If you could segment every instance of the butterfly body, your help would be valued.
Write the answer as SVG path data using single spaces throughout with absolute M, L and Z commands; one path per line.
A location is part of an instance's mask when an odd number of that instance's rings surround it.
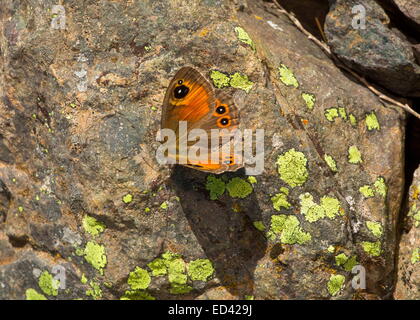
M 220 129 L 220 136 L 227 135 L 237 130 L 239 122 L 239 112 L 232 98 L 226 95 L 216 96 L 215 90 L 206 78 L 198 71 L 191 67 L 182 67 L 175 75 L 171 81 L 166 92 L 163 104 L 161 122 L 161 129 L 170 129 L 174 131 L 176 136 L 176 154 L 168 154 L 169 157 L 176 158 L 177 162 L 189 167 L 199 170 L 216 173 L 221 173 L 227 171 L 234 171 L 241 167 L 240 158 L 229 148 L 219 153 L 219 161 L 210 161 L 210 154 L 206 161 L 198 161 L 195 159 L 185 159 L 185 155 L 180 154 L 180 145 L 182 141 L 188 140 L 188 134 L 194 129 L 201 129 L 205 131 L 210 138 L 213 129 Z M 208 142 L 204 142 L 209 149 L 209 153 L 215 152 Z M 193 144 L 192 142 L 187 142 L 187 149 L 191 148 Z M 187 130 L 182 130 L 182 124 L 186 124 Z

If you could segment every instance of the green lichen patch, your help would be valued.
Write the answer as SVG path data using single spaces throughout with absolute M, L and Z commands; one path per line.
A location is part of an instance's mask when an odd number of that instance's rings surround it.
M 265 230 L 265 226 L 263 222 L 261 221 L 254 221 L 253 224 L 256 229 L 260 231 L 264 231 Z
M 362 163 L 362 157 L 361 153 L 358 148 L 359 147 L 352 145 L 354 146 L 350 146 L 348 150 L 348 159 L 349 163 L 353 164 L 357 164 Z
M 231 76 L 230 81 L 229 83 L 231 87 L 243 90 L 247 93 L 249 93 L 253 86 L 253 82 L 249 80 L 247 75 L 243 75 L 238 72 L 236 72 Z
M 279 156 L 276 163 L 278 167 L 278 172 L 281 179 L 291 187 L 302 186 L 306 181 L 308 179 L 307 160 L 305 156 L 302 152 L 297 151 L 293 148 Z
M 342 275 L 331 275 L 331 276 L 327 284 L 327 288 L 330 295 L 332 296 L 336 296 L 341 290 L 345 282 L 345 277 Z
M 243 28 L 239 27 L 235 27 L 235 32 L 238 39 L 240 41 L 247 44 L 254 50 L 255 50 L 255 45 L 252 40 L 248 34 Z
M 182 285 L 187 283 L 187 275 L 185 274 L 186 268 L 186 264 L 184 260 L 180 258 L 176 258 L 167 262 L 168 278 L 169 282 L 172 284 L 177 284 Z
M 161 209 L 166 210 L 167 210 L 169 206 L 168 207 L 168 202 L 166 201 L 164 201 L 160 206 Z
M 301 208 L 301 214 L 303 214 L 305 218 L 308 222 L 315 222 L 326 217 L 330 219 L 334 219 L 337 215 L 343 215 L 344 213 L 341 209 L 339 200 L 333 197 L 324 196 L 320 199 L 320 203 L 319 205 L 314 202 L 313 197 L 310 193 L 304 193 L 299 196 Z
M 153 277 L 154 276 L 163 276 L 167 274 L 167 271 L 166 262 L 164 259 L 160 258 L 156 258 L 156 259 L 146 265 L 151 269 Z
M 38 284 L 40 288 L 45 294 L 53 296 L 57 296 L 58 294 L 58 289 L 60 285 L 59 281 L 53 278 L 53 276 L 47 271 L 43 271 L 38 280 Z
M 338 112 L 340 116 L 343 120 L 347 120 L 347 112 L 345 108 L 343 107 L 339 107 L 338 110 Z
M 210 77 L 212 80 L 215 87 L 219 88 L 228 87 L 229 85 L 230 80 L 230 76 L 226 74 L 219 71 L 213 70 L 210 73 Z
M 332 122 L 336 119 L 335 118 L 339 117 L 339 112 L 337 108 L 332 107 L 332 108 L 325 109 L 324 114 L 325 118 L 330 122 Z
M 337 266 L 341 266 L 343 267 L 345 271 L 351 271 L 356 264 L 357 266 L 357 257 L 355 256 L 348 257 L 346 254 L 342 253 L 335 257 L 336 264 Z
M 105 251 L 105 247 L 93 241 L 89 241 L 86 246 L 84 250 L 84 257 L 86 261 L 90 264 L 102 274 L 103 274 L 103 269 L 106 265 L 107 261 L 107 259 Z
M 325 211 L 326 218 L 333 219 L 338 215 L 341 214 L 341 215 L 345 213 L 341 212 L 340 211 L 340 204 L 339 200 L 333 197 L 325 196 L 323 196 L 320 201 L 320 205 Z
M 34 289 L 32 288 L 30 288 L 25 291 L 26 300 L 47 300 L 47 299 L 43 294 L 39 293 Z
M 86 278 L 85 274 L 82 274 L 81 279 L 80 280 L 82 284 L 86 284 L 88 281 L 87 276 Z
M 253 189 L 252 185 L 248 182 L 238 177 L 236 177 L 232 179 L 226 184 L 226 188 L 230 196 L 234 198 L 244 198 L 248 196 L 248 195 L 252 193 Z
M 369 131 L 376 130 L 380 130 L 380 125 L 376 115 L 374 111 L 370 112 L 372 113 L 367 114 L 365 120 L 366 126 Z
M 209 277 L 211 277 L 212 276 L 214 272 L 214 268 L 210 260 L 206 259 L 199 259 L 191 261 L 188 265 L 188 274 L 191 280 L 207 281 Z
M 100 288 L 100 284 L 96 282 L 92 281 L 91 280 L 89 284 L 91 288 L 85 291 L 87 296 L 91 296 L 94 300 L 96 300 L 102 297 L 102 289 Z
M 219 198 L 225 192 L 226 186 L 225 182 L 221 179 L 216 177 L 213 175 L 209 175 L 207 178 L 206 188 L 210 193 L 210 198 L 211 200 L 215 200 Z
M 156 300 L 156 298 L 151 295 L 146 291 L 142 290 L 133 290 L 129 291 L 125 291 L 124 295 L 119 299 L 121 300 Z
M 332 172 L 337 172 L 338 170 L 336 162 L 332 156 L 327 154 L 325 154 L 324 157 L 324 159 L 327 164 Z
M 130 203 L 131 201 L 132 203 L 133 197 L 134 196 L 130 194 L 126 194 L 122 199 L 122 201 L 126 204 Z
M 106 226 L 93 217 L 86 215 L 85 215 L 82 222 L 82 225 L 85 231 L 93 236 L 96 236 L 103 232 L 106 228 Z
M 372 233 L 375 237 L 379 238 L 382 236 L 383 232 L 383 228 L 381 224 L 382 223 L 371 221 L 367 221 L 366 224 L 367 227 Z
M 420 225 L 420 209 L 417 209 L 417 207 L 416 203 L 413 203 L 413 204 L 410 208 L 408 215 L 414 219 L 414 223 L 415 227 L 419 227 Z
M 280 242 L 284 244 L 305 244 L 311 240 L 311 235 L 300 227 L 300 223 L 296 216 L 282 215 L 273 215 L 271 218 L 271 228 L 268 235 L 269 239 L 273 236 L 280 235 Z
M 361 243 L 363 250 L 371 256 L 377 257 L 375 256 L 380 256 L 381 252 L 381 242 L 379 241 L 373 242 L 365 241 Z
M 192 287 L 188 285 L 184 284 L 182 284 L 172 283 L 169 292 L 172 294 L 184 294 L 189 293 L 192 289 Z
M 249 183 L 253 184 L 257 183 L 257 179 L 253 176 L 248 176 L 247 180 L 248 180 Z
M 131 289 L 136 290 L 141 290 L 146 289 L 150 285 L 151 279 L 151 278 L 147 270 L 144 269 L 139 267 L 135 267 L 134 271 L 130 272 L 127 282 Z
M 415 248 L 413 251 L 411 258 L 411 263 L 414 264 L 420 262 L 420 248 Z
M 380 195 L 385 198 L 387 194 L 387 186 L 383 177 L 378 177 L 374 183 L 374 186 L 376 193 Z
M 351 113 L 349 115 L 350 124 L 354 127 L 357 125 L 357 119 L 355 115 Z
M 335 251 L 335 246 L 331 245 L 327 248 L 327 251 L 330 253 L 334 253 Z
M 288 67 L 283 64 L 281 64 L 278 70 L 279 72 L 280 77 L 280 81 L 284 83 L 287 86 L 292 86 L 296 88 L 300 87 L 299 86 L 299 84 L 294 74 Z
M 274 208 L 276 211 L 280 211 L 281 208 L 289 209 L 291 206 L 291 204 L 287 201 L 288 196 L 286 193 L 280 192 L 271 198 L 272 203 Z
M 302 93 L 302 98 L 304 101 L 309 110 L 312 110 L 314 107 L 316 99 L 314 95 L 312 94 L 306 93 Z
M 366 198 L 369 198 L 374 196 L 374 191 L 369 185 L 365 185 L 359 188 L 359 192 Z

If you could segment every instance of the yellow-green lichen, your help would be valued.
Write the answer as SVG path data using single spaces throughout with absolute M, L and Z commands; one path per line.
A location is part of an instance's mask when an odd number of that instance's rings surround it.
M 168 209 L 168 205 L 167 201 L 164 201 L 160 206 L 160 208 L 165 210 Z
M 373 242 L 367 241 L 365 241 L 361 243 L 363 250 L 370 255 L 375 257 L 376 256 L 380 256 L 381 252 L 381 242 L 379 241 Z
M 327 249 L 328 252 L 330 253 L 334 253 L 335 251 L 335 247 L 332 245 L 330 245 Z
M 212 80 L 215 87 L 219 88 L 228 87 L 229 85 L 230 79 L 229 75 L 227 75 L 219 71 L 213 70 L 210 73 L 210 77 Z
M 286 193 L 280 192 L 271 198 L 272 203 L 274 208 L 276 211 L 280 211 L 281 208 L 289 209 L 291 206 L 287 199 L 288 197 Z
M 330 295 L 332 296 L 336 296 L 341 290 L 345 282 L 345 277 L 342 275 L 331 275 L 331 276 L 327 284 L 327 288 Z
M 260 231 L 264 231 L 265 230 L 265 226 L 263 222 L 261 221 L 254 221 L 253 224 L 256 229 Z
M 353 127 L 357 125 L 357 119 L 354 114 L 350 113 L 349 116 L 350 123 Z
M 226 184 L 226 188 L 230 196 L 234 198 L 244 198 L 248 196 L 253 190 L 252 185 L 246 181 L 238 177 L 236 177 L 232 179 Z
M 133 197 L 134 196 L 130 194 L 126 194 L 122 199 L 122 201 L 126 204 L 130 203 L 131 201 L 132 203 Z
M 357 147 L 357 146 L 352 145 L 354 146 L 350 146 L 348 150 L 348 159 L 349 163 L 354 164 L 358 164 L 362 162 L 362 157 L 361 153 Z
M 125 291 L 124 295 L 119 299 L 121 300 L 156 300 L 156 298 L 152 296 L 147 292 L 143 290 L 132 290 L 128 291 Z
M 249 93 L 253 86 L 253 82 L 248 79 L 247 75 L 243 75 L 238 72 L 237 72 L 231 76 L 230 81 L 229 83 L 231 87 L 244 90 L 247 93 Z
M 154 276 L 163 276 L 167 274 L 167 271 L 166 262 L 164 259 L 160 258 L 156 258 L 156 259 L 146 265 L 151 269 L 153 277 Z
M 339 107 L 338 110 L 338 112 L 340 116 L 343 120 L 347 120 L 347 113 L 345 108 L 343 107 Z
M 305 102 L 305 103 L 309 110 L 312 110 L 314 107 L 316 99 L 314 95 L 312 94 L 306 93 L 302 93 L 302 98 Z
M 47 299 L 43 294 L 39 293 L 34 289 L 30 288 L 31 289 L 27 289 L 25 293 L 26 299 L 27 300 L 47 300 Z
M 365 185 L 359 188 L 359 192 L 366 198 L 369 198 L 374 196 L 374 191 L 369 185 Z
M 345 271 L 351 271 L 356 264 L 357 266 L 357 260 L 356 256 L 354 256 L 348 257 L 346 254 L 342 253 L 335 257 L 336 264 L 337 266 L 341 266 L 343 267 Z
M 312 223 L 317 221 L 326 217 L 330 219 L 334 219 L 338 215 L 343 215 L 344 213 L 341 209 L 339 200 L 333 197 L 324 196 L 320 199 L 320 203 L 319 205 L 314 202 L 313 197 L 310 193 L 304 193 L 299 196 L 301 208 L 301 212 L 304 216 L 307 221 Z
M 415 248 L 413 251 L 411 258 L 411 263 L 414 264 L 418 262 L 420 262 L 420 248 Z
M 281 64 L 278 70 L 279 71 L 280 79 L 286 86 L 294 86 L 292 87 L 298 88 L 299 84 L 294 74 L 293 73 L 288 67 L 283 64 Z
M 48 295 L 57 296 L 58 294 L 58 289 L 60 285 L 59 281 L 53 278 L 53 276 L 47 271 L 43 271 L 38 280 L 38 284 L 41 289 L 44 293 Z
M 192 289 L 192 287 L 186 284 L 182 284 L 172 283 L 169 292 L 172 294 L 184 294 L 189 293 Z
M 372 111 L 371 113 L 367 114 L 365 120 L 366 126 L 369 131 L 376 130 L 380 130 L 380 125 L 377 118 L 376 114 Z
M 374 183 L 374 187 L 377 194 L 381 195 L 382 197 L 386 197 L 387 191 L 387 186 L 383 177 L 378 177 Z
M 213 175 L 209 175 L 207 178 L 206 188 L 210 193 L 210 198 L 211 200 L 215 200 L 219 198 L 225 192 L 226 186 L 225 181 L 224 183 L 222 179 L 216 177 Z
M 311 240 L 311 235 L 303 230 L 300 226 L 300 223 L 297 217 L 288 215 L 273 215 L 271 218 L 271 228 L 268 235 L 270 239 L 273 236 L 280 235 L 280 242 L 284 244 L 305 244 Z
M 106 226 L 93 217 L 86 215 L 85 215 L 83 219 L 83 220 L 82 224 L 85 231 L 93 236 L 96 236 L 103 232 L 105 230 Z
M 335 118 L 339 117 L 339 112 L 337 108 L 332 107 L 332 108 L 325 109 L 324 113 L 325 117 L 328 121 L 332 122 L 336 119 Z
M 366 224 L 367 227 L 372 233 L 375 237 L 379 238 L 382 236 L 383 232 L 383 228 L 381 224 L 382 223 L 371 221 L 367 221 Z
M 243 28 L 239 27 L 235 27 L 235 31 L 238 39 L 239 40 L 244 43 L 248 44 L 254 51 L 255 49 L 255 45 L 252 40 L 248 34 Z
M 199 259 L 191 261 L 188 265 L 188 274 L 191 280 L 207 281 L 210 276 L 214 274 L 214 268 L 210 260 L 206 259 Z
M 103 274 L 103 269 L 106 265 L 107 261 L 107 258 L 105 252 L 105 247 L 93 241 L 89 241 L 86 246 L 84 250 L 84 257 L 86 261 L 90 264 L 102 274 Z
M 86 284 L 88 280 L 86 276 L 84 275 L 86 274 L 82 274 L 81 279 L 80 280 L 82 284 Z
M 325 153 L 324 158 L 325 161 L 329 167 L 331 171 L 336 172 L 338 171 L 336 162 L 332 156 Z
M 131 289 L 136 290 L 142 290 L 148 288 L 149 285 L 151 281 L 151 278 L 147 270 L 144 269 L 139 267 L 135 267 L 134 271 L 130 272 L 127 282 Z
M 91 296 L 94 300 L 96 300 L 102 297 L 102 289 L 100 288 L 100 284 L 96 282 L 92 281 L 91 280 L 89 284 L 91 288 L 85 291 L 87 296 Z
M 303 185 L 306 181 L 308 177 L 308 171 L 306 167 L 307 163 L 307 160 L 305 156 L 302 152 L 297 151 L 293 148 L 282 154 L 278 158 L 276 163 L 278 167 L 278 171 L 280 178 L 290 186 L 294 187 Z
M 418 211 L 416 203 L 413 203 L 413 204 L 410 208 L 408 215 L 414 219 L 414 223 L 415 227 L 419 227 L 420 225 L 420 208 Z
M 253 184 L 257 183 L 257 179 L 253 176 L 249 176 L 247 179 L 249 183 L 250 182 L 252 184 Z

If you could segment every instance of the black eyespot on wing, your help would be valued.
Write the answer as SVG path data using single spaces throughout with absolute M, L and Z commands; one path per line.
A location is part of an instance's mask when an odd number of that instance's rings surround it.
M 226 111 L 226 107 L 222 105 L 221 104 L 218 108 L 217 106 L 216 113 L 221 115 L 225 113 Z
M 184 85 L 180 85 L 180 86 L 175 87 L 174 92 L 174 97 L 177 99 L 181 99 L 185 97 L 189 92 L 189 88 L 188 87 Z
M 222 118 L 220 121 L 221 125 L 225 126 L 229 124 L 229 119 L 227 118 Z

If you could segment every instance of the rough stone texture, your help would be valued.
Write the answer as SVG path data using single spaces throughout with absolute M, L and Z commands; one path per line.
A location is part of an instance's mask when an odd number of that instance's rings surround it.
M 394 256 L 396 225 L 403 187 L 403 157 L 404 117 L 402 112 L 384 104 L 365 88 L 347 77 L 309 40 L 268 4 L 253 1 L 239 11 L 228 1 L 207 0 L 154 2 L 134 1 L 66 1 L 66 30 L 50 29 L 52 1 L 29 0 L 25 2 L 7 1 L 3 9 L 4 32 L 1 42 L 5 65 L 0 108 L 0 299 L 24 299 L 26 290 L 31 288 L 51 299 L 119 299 L 129 288 L 128 277 L 136 266 L 152 272 L 147 264 L 167 251 L 178 254 L 185 263 L 201 258 L 212 261 L 215 271 L 208 281 L 187 281 L 192 290 L 184 294 L 173 294 L 174 277 L 152 276 L 147 292 L 158 299 L 242 299 L 250 295 L 257 299 L 341 299 L 390 297 L 394 281 Z M 211 200 L 206 185 L 208 174 L 182 167 L 159 167 L 154 157 L 156 133 L 160 125 L 160 106 L 169 80 L 179 68 L 187 64 L 194 66 L 208 76 L 211 70 L 247 75 L 253 85 L 241 109 L 242 128 L 265 128 L 265 172 L 256 178 L 252 193 L 243 199 L 233 198 L 226 192 L 217 200 Z M 293 149 L 304 154 L 308 176 L 303 184 L 292 187 L 279 177 L 276 160 Z M 310 222 L 303 216 L 299 198 L 309 192 L 318 205 L 325 196 L 336 198 L 341 206 L 337 216 Z M 336 263 L 336 255 L 354 256 L 366 270 L 367 290 L 354 290 L 351 285 L 352 273 Z M 66 289 L 59 289 L 57 296 L 39 285 L 40 272 L 51 271 L 59 264 L 66 269 Z M 363 186 L 373 186 L 379 177 L 384 179 L 388 192 L 365 198 L 359 190 Z M 269 227 L 278 214 L 298 224 L 276 236 Z M 90 235 L 82 225 L 86 214 L 106 226 L 105 231 L 96 236 Z M 290 206 L 276 211 L 271 200 L 282 188 L 288 188 Z M 92 264 L 85 259 L 87 244 L 103 245 L 107 264 L 100 253 Z M 310 234 L 311 240 L 300 244 L 282 240 L 286 234 Z M 365 241 L 379 242 L 381 250 L 378 256 L 371 256 L 362 248 Z M 254 42 L 255 49 L 239 40 L 234 30 L 241 26 Z M 362 162 L 349 163 L 348 150 L 352 145 L 360 149 Z M 366 226 L 367 221 L 380 222 L 384 233 L 378 238 Z M 326 153 L 334 158 L 337 170 L 333 172 L 324 160 Z M 234 177 L 246 178 L 243 170 L 221 176 L 227 181 Z M 313 95 L 316 103 L 310 108 L 302 97 L 303 93 Z M 344 281 L 337 288 L 328 283 L 332 277 Z M 263 222 L 264 232 L 253 226 L 256 221 Z M 334 107 L 338 116 L 331 119 Z M 178 280 L 185 274 L 178 270 Z M 233 93 L 232 87 L 222 92 Z M 379 126 L 371 119 L 374 114 Z
M 405 15 L 410 19 L 417 23 L 420 27 L 420 5 L 419 1 L 415 0 L 391 0 L 401 11 Z
M 395 296 L 396 299 L 407 299 L 420 300 L 420 167 L 415 172 L 408 196 L 407 215 L 403 225 L 404 229 L 404 233 L 402 234 L 399 248 L 398 271 L 398 280 L 396 285 Z
M 352 22 L 356 14 L 351 14 L 354 6 L 360 5 L 360 1 L 354 0 L 337 0 L 331 6 L 325 22 L 325 33 L 329 44 L 333 52 L 347 65 L 383 87 L 398 95 L 420 97 L 420 67 L 416 60 L 411 43 L 409 42 L 397 32 L 389 28 L 389 19 L 384 10 L 373 0 L 362 1 L 366 12 L 366 29 L 353 28 Z

